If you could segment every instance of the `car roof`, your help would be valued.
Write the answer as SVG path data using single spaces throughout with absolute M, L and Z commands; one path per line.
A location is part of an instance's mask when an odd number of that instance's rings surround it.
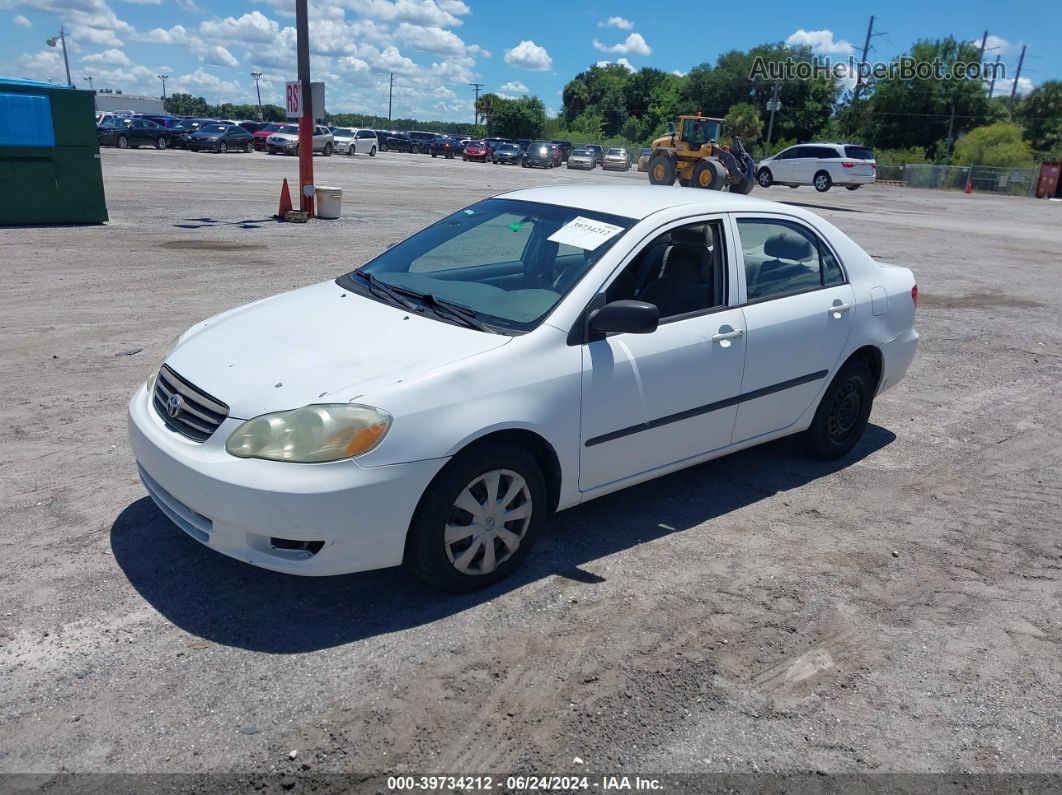
M 782 212 L 794 215 L 805 215 L 798 208 L 762 199 L 719 191 L 708 191 L 688 188 L 646 185 L 621 186 L 609 185 L 573 185 L 569 186 L 547 186 L 519 190 L 500 194 L 499 198 L 545 203 L 622 216 L 640 220 L 656 212 L 674 207 L 694 205 L 707 212 Z

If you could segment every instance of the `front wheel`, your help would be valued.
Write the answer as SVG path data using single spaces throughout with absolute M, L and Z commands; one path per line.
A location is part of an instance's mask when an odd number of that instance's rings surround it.
M 158 150 L 165 150 L 167 147 L 167 139 L 161 135 L 160 137 L 156 139 L 155 145 Z
M 455 457 L 429 485 L 414 513 L 406 546 L 406 565 L 416 575 L 434 587 L 455 593 L 477 590 L 507 577 L 528 555 L 548 511 L 548 502 L 544 477 L 534 457 L 525 449 L 511 444 L 483 444 L 472 448 Z
M 757 183 L 763 188 L 767 188 L 771 187 L 774 181 L 772 172 L 767 168 L 761 168 L 757 174 Z
M 659 154 L 652 157 L 649 164 L 649 175 L 650 183 L 656 185 L 673 185 L 675 178 L 675 165 L 673 160 L 665 154 Z
M 861 186 L 857 185 L 847 185 L 849 186 L 845 186 L 847 190 L 852 191 L 858 190 Z
M 692 185 L 697 188 L 713 190 L 722 190 L 726 179 L 726 173 L 722 164 L 715 160 L 703 159 L 697 163 L 692 175 Z
M 254 147 L 252 142 L 248 141 L 245 145 L 245 147 L 244 151 L 247 153 L 251 153 L 254 151 Z
M 840 369 L 823 396 L 817 409 L 811 425 L 804 435 L 805 447 L 810 454 L 823 459 L 835 459 L 847 454 L 858 442 L 865 430 L 872 408 L 874 387 L 873 378 L 867 364 L 861 359 L 852 359 Z
M 377 152 L 377 150 L 376 146 L 372 146 L 370 150 L 369 155 L 371 157 L 375 157 Z
M 218 144 L 217 151 L 222 154 L 227 153 L 228 147 L 226 142 L 223 141 Z
M 124 149 L 129 148 L 129 142 L 128 138 L 124 135 L 119 135 L 116 140 L 116 144 L 117 148 Z
M 333 149 L 333 145 L 330 143 L 326 143 L 323 150 L 323 156 L 327 157 L 331 156 Z
M 832 180 L 829 174 L 825 171 L 821 171 L 815 175 L 813 183 L 815 188 L 818 192 L 825 192 L 829 190 L 832 184 Z

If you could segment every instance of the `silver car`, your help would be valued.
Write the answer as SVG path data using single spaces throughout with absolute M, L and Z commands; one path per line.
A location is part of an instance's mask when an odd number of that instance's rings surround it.
M 631 164 L 629 154 L 625 148 L 618 148 L 614 147 L 607 150 L 602 160 L 602 166 L 603 170 L 613 170 L 628 171 Z
M 595 159 L 594 154 L 590 149 L 578 148 L 571 151 L 568 158 L 567 165 L 567 169 L 582 169 L 593 170 L 595 163 Z

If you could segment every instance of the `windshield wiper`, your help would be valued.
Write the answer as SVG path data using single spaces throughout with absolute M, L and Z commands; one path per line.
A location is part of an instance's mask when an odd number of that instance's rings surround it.
M 496 329 L 478 320 L 478 313 L 466 306 L 441 298 L 430 292 L 422 292 L 403 286 L 391 286 L 394 291 L 416 298 L 422 301 L 438 315 L 444 315 L 471 328 L 492 333 L 499 333 Z
M 381 293 L 388 297 L 391 301 L 408 310 L 413 311 L 419 311 L 420 308 L 400 295 L 400 291 L 384 282 L 370 272 L 366 272 L 358 270 L 353 272 L 366 280 L 369 284 L 370 290 Z

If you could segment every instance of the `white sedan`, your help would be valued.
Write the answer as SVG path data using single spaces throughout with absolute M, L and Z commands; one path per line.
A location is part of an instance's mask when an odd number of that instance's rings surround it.
M 189 535 L 219 552 L 267 569 L 303 575 L 330 575 L 404 564 L 443 590 L 466 591 L 498 581 L 522 562 L 551 514 L 619 489 L 772 439 L 801 432 L 811 454 L 842 457 L 861 439 L 875 396 L 900 381 L 916 353 L 916 285 L 910 269 L 876 262 L 840 230 L 808 211 L 749 197 L 666 186 L 539 187 L 490 198 L 443 218 L 343 277 L 233 309 L 196 325 L 178 337 L 129 404 L 130 437 L 143 483 L 161 510 Z

